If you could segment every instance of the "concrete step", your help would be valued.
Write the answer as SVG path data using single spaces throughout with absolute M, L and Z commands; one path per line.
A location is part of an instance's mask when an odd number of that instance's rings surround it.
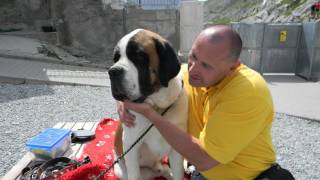
M 36 39 L 38 40 L 52 44 L 56 44 L 57 42 L 57 33 L 55 32 L 50 32 L 32 31 L 16 31 L 12 32 L 6 32 L 0 33 L 0 35 L 5 35 L 16 36 L 20 37 Z
M 64 49 L 60 47 L 44 42 L 37 40 L 38 39 L 17 36 L 9 35 L 5 35 L 0 32 L 0 57 L 15 59 L 28 60 L 43 62 L 56 63 L 60 64 L 73 65 L 100 68 L 109 67 L 108 61 L 90 61 L 86 59 L 79 57 L 74 56 Z
M 102 86 L 109 86 L 110 82 L 106 69 L 75 66 L 69 65 L 57 64 L 44 62 L 34 61 L 21 60 L 8 58 L 0 57 L 0 82 L 19 83 L 35 83 L 58 84 L 79 85 Z

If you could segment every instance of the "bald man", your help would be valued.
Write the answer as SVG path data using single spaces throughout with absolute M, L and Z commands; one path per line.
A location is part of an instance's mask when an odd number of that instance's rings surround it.
M 240 35 L 227 26 L 213 26 L 202 31 L 196 39 L 189 54 L 188 60 L 188 64 L 182 66 L 185 88 L 189 97 L 188 133 L 180 130 L 151 108 L 150 104 L 144 103 L 140 104 L 128 102 L 119 103 L 118 110 L 120 118 L 123 122 L 129 126 L 134 125 L 134 117 L 126 111 L 127 109 L 135 111 L 142 114 L 152 122 L 162 135 L 174 149 L 187 159 L 200 172 L 192 176 L 191 179 L 210 179 L 224 180 L 266 178 L 272 179 L 268 172 L 270 171 L 283 179 L 290 179 L 289 176 L 282 176 L 278 171 L 274 172 L 274 163 L 276 159 L 271 137 L 271 130 L 274 113 L 272 98 L 266 83 L 260 74 L 240 63 L 239 57 L 242 47 L 242 41 Z M 267 172 L 266 177 L 262 172 Z

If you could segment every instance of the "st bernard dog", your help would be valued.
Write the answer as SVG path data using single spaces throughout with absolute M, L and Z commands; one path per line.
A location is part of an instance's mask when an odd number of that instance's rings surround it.
M 149 103 L 160 113 L 166 111 L 163 116 L 174 125 L 186 131 L 188 102 L 186 93 L 183 87 L 183 83 L 180 71 L 180 63 L 175 52 L 167 40 L 155 33 L 144 29 L 138 29 L 131 32 L 120 39 L 114 50 L 114 64 L 108 71 L 111 83 L 112 96 L 119 101 L 127 100 L 140 103 L 145 102 Z M 160 134 L 156 127 L 152 127 L 151 129 L 131 151 L 118 163 L 114 167 L 115 173 L 119 179 L 137 180 L 144 179 L 152 179 L 156 176 L 162 175 L 169 179 L 180 180 L 184 179 L 183 161 L 183 157 L 172 148 Z M 117 158 L 133 144 L 151 123 L 150 121 L 140 114 L 132 112 L 135 116 L 135 127 L 127 128 L 124 124 L 120 124 L 116 133 L 115 144 L 115 153 Z M 161 159 L 165 156 L 169 157 L 170 169 L 161 163 Z

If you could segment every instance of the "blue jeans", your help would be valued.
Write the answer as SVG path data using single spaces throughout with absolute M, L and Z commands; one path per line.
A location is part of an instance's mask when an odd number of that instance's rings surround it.
M 201 175 L 198 171 L 196 171 L 193 173 L 192 174 L 189 179 L 190 180 L 206 180 L 206 178 Z
M 291 173 L 291 172 L 286 169 L 282 168 L 279 164 L 275 163 L 268 169 L 263 172 L 257 177 L 253 180 L 262 180 L 266 179 L 273 180 L 295 180 L 295 179 Z M 198 171 L 196 171 L 192 173 L 189 179 L 192 180 L 206 180 L 206 178 L 201 175 Z

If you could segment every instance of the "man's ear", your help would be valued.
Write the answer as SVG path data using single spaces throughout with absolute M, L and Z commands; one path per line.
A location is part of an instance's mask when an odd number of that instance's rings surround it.
M 233 70 L 234 70 L 239 67 L 237 66 L 241 66 L 239 65 L 241 64 L 239 59 L 237 59 L 233 64 L 231 68 Z
M 241 64 L 239 59 L 234 62 L 232 64 L 230 68 L 230 70 L 228 74 L 229 75 L 231 75 L 240 65 Z
M 165 87 L 168 87 L 168 82 L 179 73 L 180 69 L 180 63 L 176 53 L 175 52 L 171 45 L 167 42 L 166 41 L 162 43 L 159 40 L 155 39 L 154 38 L 155 45 L 159 58 L 159 76 L 161 85 Z

